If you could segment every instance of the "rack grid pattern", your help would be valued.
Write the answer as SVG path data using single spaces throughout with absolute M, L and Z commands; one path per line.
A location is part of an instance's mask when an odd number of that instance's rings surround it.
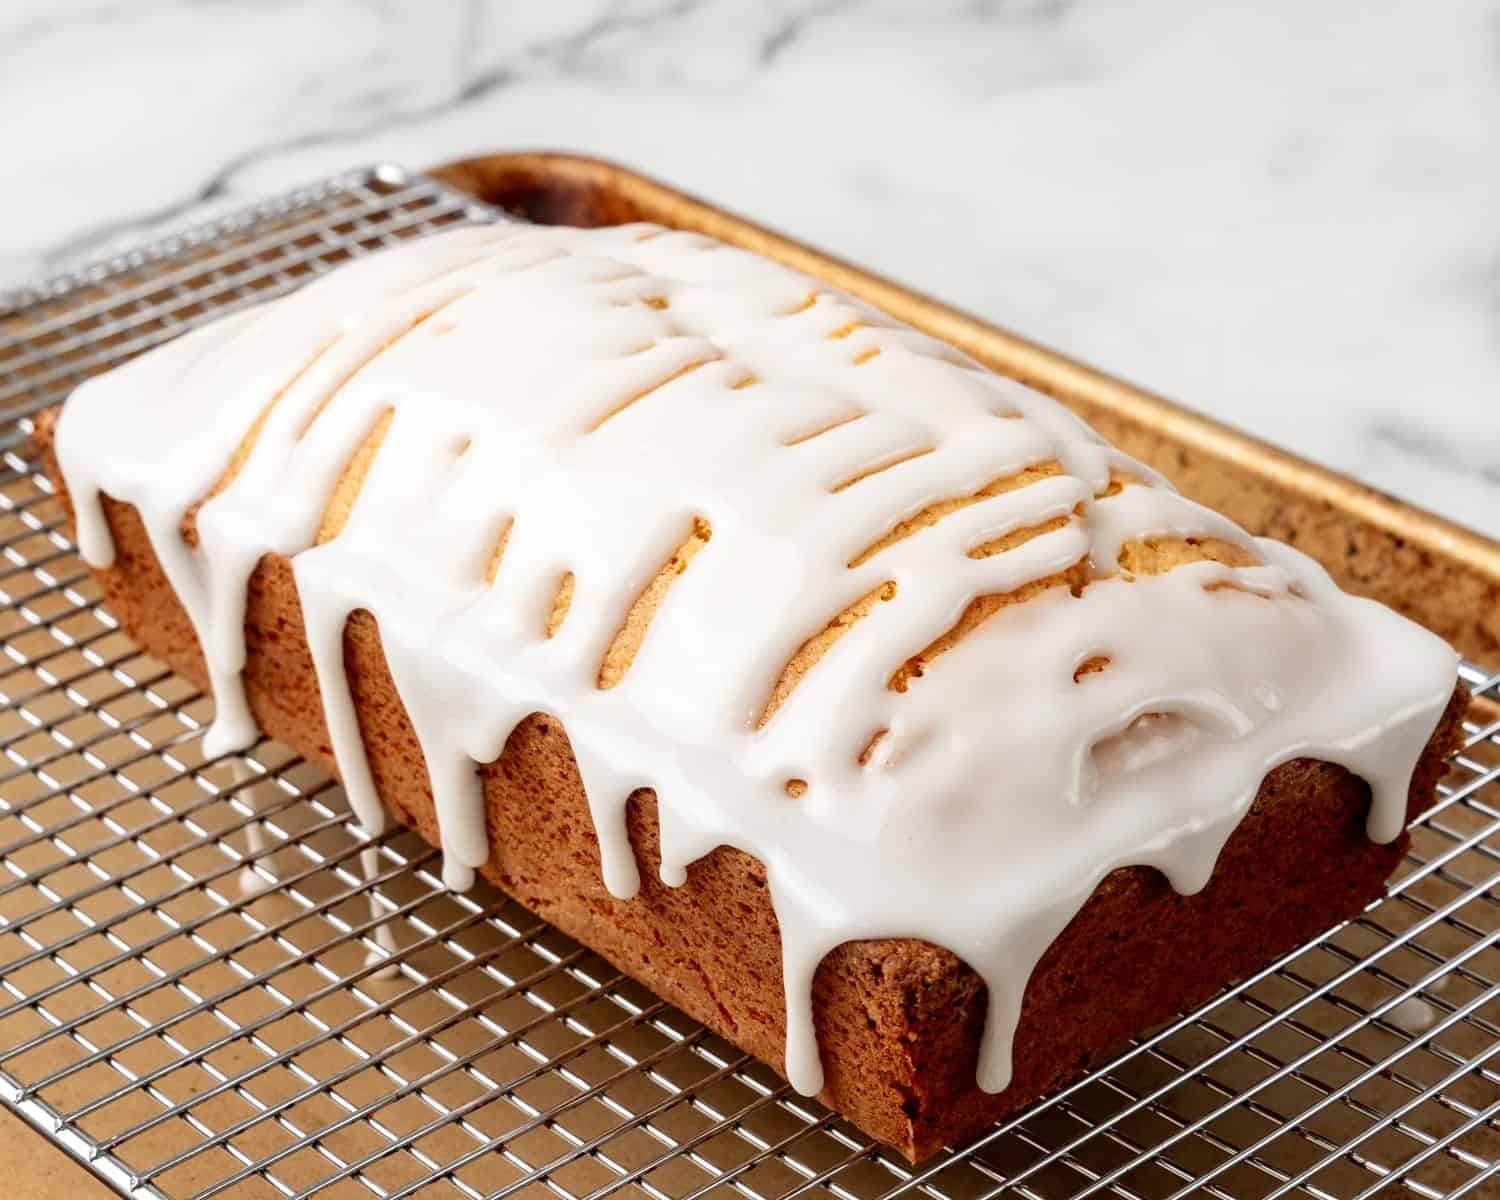
M 214 761 L 200 747 L 210 703 L 120 633 L 61 527 L 61 513 L 28 442 L 31 415 L 89 375 L 228 308 L 288 290 L 338 262 L 402 238 L 501 215 L 419 176 L 386 166 L 348 174 L 0 302 L 0 1098 L 125 1195 L 147 1197 L 595 1197 L 616 1191 L 666 1200 L 706 1197 L 1027 1197 L 1034 1200 L 1315 1197 L 1342 1200 L 1411 1193 L 1434 1200 L 1500 1194 L 1500 679 L 1466 664 L 1476 701 L 1438 807 L 1420 822 L 1409 858 L 1386 900 L 1199 1010 L 1137 1041 L 1112 1063 L 961 1150 L 913 1168 L 496 891 L 445 892 L 431 848 L 404 830 L 365 841 L 334 784 L 275 742 Z

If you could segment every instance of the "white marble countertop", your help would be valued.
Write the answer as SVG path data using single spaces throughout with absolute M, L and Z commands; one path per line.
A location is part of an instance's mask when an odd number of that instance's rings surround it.
M 459 2 L 11 0 L 0 9 L 0 135 L 7 185 L 0 197 L 0 287 L 95 254 L 140 228 L 382 158 L 417 166 L 497 148 L 559 148 L 599 154 L 636 166 L 1469 524 L 1500 535 L 1500 0 L 1335 0 L 1205 4 L 1198 0 L 971 0 L 967 2 L 552 0 L 545 4 Z

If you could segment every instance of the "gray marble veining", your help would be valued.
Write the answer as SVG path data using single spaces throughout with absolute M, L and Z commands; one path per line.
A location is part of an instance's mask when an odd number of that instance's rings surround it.
M 803 0 L 750 4 L 719 0 L 552 0 L 548 4 L 470 2 L 13 0 L 0 8 L 0 132 L 7 182 L 0 219 L 0 285 L 50 271 L 160 224 L 382 157 L 417 166 L 489 148 L 554 147 L 605 155 L 642 168 L 1486 531 L 1500 535 L 1500 0 L 1207 4 L 1192 0 L 906 0 Z

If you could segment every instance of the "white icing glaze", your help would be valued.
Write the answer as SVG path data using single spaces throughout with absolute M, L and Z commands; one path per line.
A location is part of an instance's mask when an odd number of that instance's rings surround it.
M 378 923 L 373 926 L 372 935 L 378 949 L 371 947 L 366 954 L 366 966 L 380 966 L 368 977 L 377 981 L 389 981 L 400 977 L 399 947 L 391 921 L 381 919 L 385 914 L 384 906 L 373 885 L 380 872 L 379 849 L 371 844 L 360 849 L 360 870 L 364 883 L 369 889 L 367 893 L 370 919 Z
M 763 861 L 783 940 L 788 1078 L 805 1093 L 821 1088 L 810 988 L 820 958 L 846 939 L 911 936 L 952 949 L 984 978 L 991 999 L 978 1080 L 989 1091 L 1005 1087 L 1022 993 L 1037 959 L 1108 871 L 1128 863 L 1156 866 L 1184 893 L 1199 889 L 1269 768 L 1303 754 L 1345 764 L 1371 784 L 1370 837 L 1388 841 L 1401 831 L 1411 770 L 1453 688 L 1457 661 L 1447 645 L 1383 607 L 1342 594 L 1316 564 L 1193 504 L 1102 441 L 1059 405 L 805 277 L 709 239 L 639 225 L 591 232 L 506 225 L 448 233 L 351 264 L 290 297 L 202 329 L 77 389 L 56 434 L 85 558 L 104 566 L 114 554 L 98 495 L 134 503 L 204 645 L 219 711 L 208 748 L 221 753 L 255 736 L 240 681 L 247 577 L 266 552 L 291 556 L 341 779 L 366 829 L 383 826 L 343 668 L 342 635 L 351 610 L 371 610 L 433 780 L 448 884 L 465 888 L 489 854 L 476 764 L 495 760 L 518 721 L 538 710 L 560 719 L 577 754 L 611 892 L 628 898 L 639 884 L 623 816 L 631 789 L 650 785 L 659 795 L 663 880 L 681 885 L 691 862 L 724 843 Z M 950 628 L 969 600 L 1054 574 L 1087 557 L 1091 582 L 1076 596 L 1057 586 L 993 615 L 900 694 L 885 685 L 896 667 Z M 595 682 L 602 656 L 640 591 L 698 519 L 713 536 L 671 586 L 624 680 L 606 691 Z M 1117 570 L 1121 544 L 1148 535 L 1211 535 L 1256 551 L 1265 565 L 1235 569 L 1205 561 L 1131 580 Z M 843 609 L 889 580 L 897 590 L 837 640 L 762 728 L 756 722 L 788 657 Z M 1066 472 L 971 504 L 851 565 L 865 547 L 928 505 L 1051 460 Z M 392 422 L 342 532 L 314 545 L 329 493 L 357 448 L 388 410 Z M 259 437 L 231 483 L 199 509 L 197 549 L 178 532 L 185 510 L 208 494 L 261 414 Z M 970 547 L 1055 517 L 1066 522 L 1001 554 L 970 558 Z M 572 605 L 555 637 L 543 636 L 555 590 L 571 571 Z M 1144 482 L 1102 499 L 1112 465 Z M 484 576 L 501 530 L 514 520 L 493 586 Z M 1075 669 L 1097 655 L 1109 665 L 1075 682 Z
M 1417 997 L 1413 996 L 1403 1000 L 1393 1007 L 1386 1015 L 1387 1020 L 1401 1030 L 1414 1036 L 1424 1033 L 1434 1025 L 1437 1019 L 1437 1014 L 1433 1007 Z
M 252 812 L 259 808 L 258 794 L 263 776 L 251 768 L 242 757 L 229 759 L 229 772 L 240 801 L 250 807 Z M 245 826 L 247 860 L 256 860 L 261 870 L 270 871 L 272 867 L 266 856 L 270 845 L 262 820 L 252 819 Z M 240 870 L 238 877 L 239 890 L 246 896 L 256 895 L 274 885 L 248 861 Z

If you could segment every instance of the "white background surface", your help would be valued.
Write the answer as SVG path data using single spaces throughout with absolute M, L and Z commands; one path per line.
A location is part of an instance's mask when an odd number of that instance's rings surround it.
M 631 164 L 1484 530 L 1500 535 L 1500 3 L 1495 0 L 1011 0 L 935 3 L 548 0 L 514 3 L 221 0 L 217 3 L 8 0 L 0 6 L 0 286 L 94 255 L 140 227 L 384 157 L 415 166 L 494 148 L 562 148 L 602 154 Z

